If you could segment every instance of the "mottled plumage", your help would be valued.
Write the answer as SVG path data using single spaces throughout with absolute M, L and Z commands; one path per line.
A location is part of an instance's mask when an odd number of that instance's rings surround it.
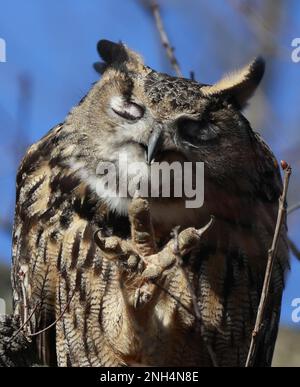
M 35 337 L 40 361 L 63 366 L 115 366 L 127 364 L 206 366 L 213 364 L 207 348 L 212 348 L 219 366 L 241 366 L 245 363 L 261 291 L 268 251 L 275 227 L 279 198 L 282 188 L 280 173 L 273 155 L 258 134 L 254 133 L 240 111 L 254 91 L 263 76 L 264 66 L 262 60 L 256 60 L 242 71 L 211 86 L 158 73 L 145 66 L 139 56 L 122 45 L 103 41 L 97 47 L 106 65 L 95 65 L 104 74 L 77 107 L 72 110 L 64 122 L 53 129 L 27 151 L 18 171 L 16 207 L 13 247 L 13 277 L 15 313 L 23 321 L 34 311 L 30 324 L 30 332 L 37 332 L 58 319 L 57 325 Z M 127 297 L 127 280 L 137 288 L 142 269 L 134 265 L 125 281 L 119 265 L 107 258 L 93 238 L 99 228 L 106 235 L 113 235 L 125 239 L 130 238 L 130 223 L 127 215 L 131 198 L 112 198 L 101 195 L 101 178 L 95 172 L 100 161 L 116 162 L 120 152 L 125 153 L 130 161 L 145 161 L 145 153 L 152 131 L 157 129 L 163 134 L 157 161 L 205 161 L 205 205 L 198 209 L 186 209 L 181 198 L 148 199 L 158 250 L 168 242 L 173 227 L 203 227 L 213 214 L 216 222 L 203 236 L 197 250 L 183 256 L 183 265 L 196 295 L 202 323 L 198 323 L 193 314 L 192 298 L 182 268 L 175 264 L 161 282 L 167 291 L 156 291 L 154 299 L 140 308 L 134 307 Z M 259 347 L 257 365 L 270 365 L 277 333 L 285 271 L 289 265 L 285 229 L 281 238 L 271 286 L 271 294 L 267 310 L 263 339 Z M 193 125 L 198 125 L 199 132 L 195 133 Z M 121 165 L 117 173 L 123 174 Z

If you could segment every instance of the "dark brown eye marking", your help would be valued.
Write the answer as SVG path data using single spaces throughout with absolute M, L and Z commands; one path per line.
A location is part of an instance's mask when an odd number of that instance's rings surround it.
M 178 132 L 180 139 L 184 142 L 194 146 L 198 146 L 202 143 L 208 143 L 217 140 L 220 131 L 218 126 L 208 121 L 202 120 L 195 120 L 187 118 L 181 118 L 177 124 Z

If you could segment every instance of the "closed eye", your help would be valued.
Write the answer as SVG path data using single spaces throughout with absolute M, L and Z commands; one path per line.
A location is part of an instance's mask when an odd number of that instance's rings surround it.
M 130 101 L 126 101 L 123 97 L 117 96 L 112 98 L 111 103 L 111 108 L 115 114 L 116 114 L 120 116 L 125 119 L 133 121 L 137 120 L 143 117 L 144 113 L 144 108 L 139 105 L 135 103 Z
M 210 122 L 205 121 L 188 119 L 184 118 L 179 120 L 177 125 L 178 129 L 178 133 L 181 140 L 186 143 L 190 144 L 194 146 L 198 146 L 202 143 L 209 143 L 214 141 L 218 138 L 220 130 L 218 126 Z

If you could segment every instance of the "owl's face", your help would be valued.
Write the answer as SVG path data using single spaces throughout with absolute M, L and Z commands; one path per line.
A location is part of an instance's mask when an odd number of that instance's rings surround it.
M 201 161 L 205 163 L 205 178 L 226 184 L 233 174 L 245 173 L 253 167 L 249 161 L 249 139 L 251 128 L 241 113 L 242 109 L 262 78 L 265 64 L 259 58 L 239 72 L 222 80 L 213 86 L 201 84 L 188 79 L 176 78 L 154 71 L 144 65 L 140 57 L 122 45 L 104 41 L 98 43 L 98 50 L 106 64 L 96 64 L 96 68 L 103 73 L 102 79 L 95 85 L 81 104 L 72 112 L 67 122 L 72 127 L 76 126 L 76 138 L 80 145 L 78 154 L 72 154 L 72 164 L 91 185 L 101 185 L 101 178 L 96 176 L 97 165 L 102 162 L 112 162 L 117 168 L 118 177 L 125 173 L 120 159 L 144 164 L 146 168 L 150 168 L 154 160 L 158 162 L 197 162 Z M 128 199 L 106 197 L 108 203 L 120 212 L 126 212 Z M 127 176 L 129 181 L 134 178 L 134 171 Z

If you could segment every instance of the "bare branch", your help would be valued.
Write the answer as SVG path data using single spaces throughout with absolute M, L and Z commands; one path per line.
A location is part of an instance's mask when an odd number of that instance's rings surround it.
M 30 314 L 28 318 L 20 327 L 14 334 L 10 339 L 9 342 L 13 341 L 24 328 L 25 328 L 25 332 L 24 332 L 26 335 L 27 325 L 30 321 L 34 314 L 37 309 L 37 308 L 41 303 L 42 302 L 38 302 L 33 309 Z
M 227 0 L 227 3 L 238 13 L 242 15 L 254 34 L 255 34 L 262 47 L 262 52 L 284 58 L 289 54 L 286 47 L 280 43 L 275 33 L 278 27 L 280 12 L 277 11 L 281 9 L 280 8 L 279 3 L 277 7 L 271 7 L 275 12 L 270 12 L 271 8 L 267 6 L 261 10 L 256 11 L 255 8 L 251 2 L 242 2 L 238 0 Z M 267 10 L 267 13 L 262 11 Z M 274 3 L 270 0 L 268 0 L 272 3 Z
M 258 344 L 260 340 L 262 334 L 262 330 L 268 298 L 269 291 L 273 268 L 276 257 L 281 231 L 282 226 L 286 217 L 287 210 L 286 209 L 286 199 L 288 190 L 289 182 L 292 171 L 291 167 L 284 160 L 281 163 L 282 168 L 284 171 L 284 183 L 283 190 L 282 194 L 279 199 L 279 204 L 277 220 L 273 239 L 271 248 L 268 252 L 268 258 L 264 281 L 254 329 L 252 333 L 252 337 L 246 363 L 246 367 L 253 367 L 255 360 L 256 353 Z
M 163 24 L 160 12 L 160 8 L 157 2 L 153 1 L 151 4 L 151 8 L 156 24 L 156 26 L 158 30 L 162 44 L 166 52 L 168 58 L 175 72 L 178 77 L 182 77 L 183 76 L 178 62 L 174 54 L 174 49 L 171 45 Z
M 63 316 L 70 305 L 71 302 L 75 294 L 76 289 L 75 288 L 69 300 L 65 306 L 65 307 L 63 310 L 54 322 L 49 325 L 43 329 L 37 332 L 32 333 L 27 336 L 29 337 L 33 337 L 39 335 L 44 332 L 48 330 L 57 324 L 57 323 Z

